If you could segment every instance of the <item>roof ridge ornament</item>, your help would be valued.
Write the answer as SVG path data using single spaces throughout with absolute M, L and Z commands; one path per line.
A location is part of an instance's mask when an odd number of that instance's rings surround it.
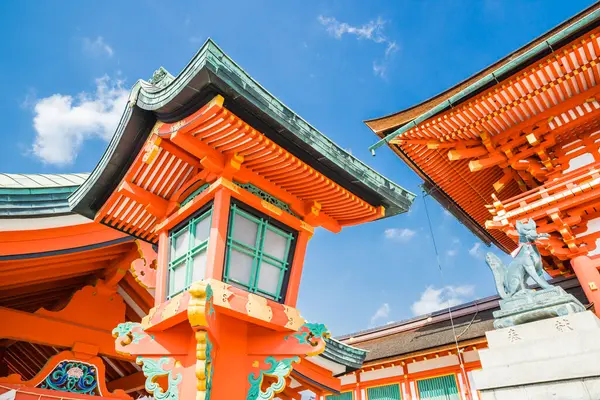
M 175 78 L 172 74 L 171 74 L 161 65 L 153 74 L 149 82 L 158 88 L 161 89 L 169 85 Z

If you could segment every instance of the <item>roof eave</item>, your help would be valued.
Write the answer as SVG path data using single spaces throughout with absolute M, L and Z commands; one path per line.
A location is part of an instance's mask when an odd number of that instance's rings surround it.
M 184 118 L 194 112 L 211 95 L 220 94 L 224 96 L 229 107 L 243 117 L 255 120 L 270 138 L 310 165 L 374 206 L 384 205 L 387 217 L 408 211 L 414 199 L 415 195 L 379 174 L 335 144 L 275 98 L 239 67 L 209 39 L 182 72 L 166 87 L 159 89 L 143 81 L 138 81 L 131 92 L 130 100 L 107 150 L 87 181 L 69 199 L 73 210 L 92 219 L 116 187 L 142 146 L 156 120 L 171 122 Z
M 478 83 L 480 77 L 487 75 L 491 72 L 502 67 L 525 53 L 555 34 L 568 28 L 577 21 L 582 20 L 586 23 L 569 33 L 568 37 L 561 38 L 566 42 L 592 29 L 598 22 L 598 16 L 589 20 L 585 19 L 600 8 L 600 2 L 596 2 L 582 11 L 536 38 L 489 66 L 465 79 L 448 89 L 421 102 L 402 110 L 379 117 L 364 120 L 365 124 L 376 134 L 398 128 L 412 121 L 419 115 L 446 102 L 448 98 Z M 536 62 L 537 58 L 531 58 L 515 65 L 503 74 L 513 74 Z M 459 102 L 453 102 L 450 106 L 455 107 L 486 88 L 481 86 L 479 90 L 464 98 Z M 494 81 L 503 80 L 504 76 L 496 76 Z M 444 111 L 440 110 L 436 115 Z

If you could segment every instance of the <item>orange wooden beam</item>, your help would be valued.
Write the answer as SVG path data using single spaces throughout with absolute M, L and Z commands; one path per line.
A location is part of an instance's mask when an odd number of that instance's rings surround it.
M 341 387 L 340 379 L 333 377 L 332 373 L 328 370 L 313 363 L 305 359 L 298 364 L 293 365 L 294 370 L 306 377 L 325 386 L 335 390 L 339 391 Z M 308 383 L 303 381 L 302 383 L 304 384 Z
M 168 140 L 161 140 L 158 144 L 161 148 L 174 155 L 183 161 L 192 166 L 197 168 L 200 167 L 200 163 L 198 159 L 183 149 L 175 145 Z
M 513 180 L 514 176 L 514 175 L 510 168 L 506 168 L 505 170 L 504 168 L 504 175 L 497 182 L 493 184 L 494 190 L 498 193 L 505 189 L 508 184 Z
M 488 150 L 482 146 L 476 146 L 478 147 L 460 148 L 452 149 L 448 151 L 448 158 L 452 161 L 470 158 L 480 157 L 488 154 Z
M 162 217 L 166 212 L 168 204 L 168 201 L 163 198 L 144 189 L 130 182 L 123 181 L 115 193 L 121 194 L 126 196 L 138 203 L 144 205 L 146 210 L 151 214 L 157 217 Z
M 0 326 L 0 337 L 15 340 L 57 347 L 71 348 L 77 342 L 91 343 L 98 347 L 98 353 L 123 360 L 132 361 L 131 357 L 124 356 L 116 352 L 114 344 L 114 339 L 111 332 L 54 319 L 50 316 L 34 314 L 0 307 L 0 321 L 4 321 Z
M 498 165 L 506 161 L 506 157 L 499 153 L 490 155 L 489 157 L 470 161 L 469 166 L 470 171 L 473 172 L 479 171 L 490 167 Z

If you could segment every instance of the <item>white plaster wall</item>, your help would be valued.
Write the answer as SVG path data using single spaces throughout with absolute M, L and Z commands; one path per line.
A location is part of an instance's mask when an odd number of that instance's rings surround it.
M 428 359 L 430 360 L 420 361 L 408 364 L 408 373 L 415 373 L 433 369 L 446 367 L 459 364 L 457 355 L 448 355 L 443 357 Z
M 351 374 L 349 375 L 345 375 L 340 378 L 341 384 L 342 385 L 344 385 L 356 383 L 356 376 L 355 374 Z
M 480 353 L 476 350 L 471 350 L 473 351 L 467 351 L 463 353 L 463 358 L 465 363 L 477 361 L 480 359 L 479 354 Z
M 401 376 L 401 378 L 404 374 L 403 368 L 401 366 L 392 367 L 388 368 L 378 369 L 371 371 L 362 372 L 360 375 L 361 382 L 364 382 L 372 380 L 390 377 Z

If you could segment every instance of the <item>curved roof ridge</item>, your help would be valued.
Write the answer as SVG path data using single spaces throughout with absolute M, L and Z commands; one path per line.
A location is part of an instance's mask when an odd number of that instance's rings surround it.
M 265 126 L 268 132 L 262 132 L 277 144 L 284 143 L 284 147 L 326 176 L 332 177 L 343 187 L 374 206 L 384 205 L 386 217 L 408 211 L 416 195 L 378 173 L 372 168 L 340 147 L 286 106 L 249 75 L 209 38 L 196 54 L 172 81 L 157 86 L 143 80 L 138 80 L 131 90 L 127 106 L 105 152 L 87 180 L 69 199 L 71 210 L 92 219 L 120 181 L 140 150 L 156 122 L 175 122 L 190 115 L 216 94 L 222 94 L 241 113 Z
M 68 197 L 84 183 L 90 174 L 86 173 L 56 174 L 16 174 L 0 173 L 0 218 L 5 217 L 10 218 L 55 216 L 65 214 L 71 214 Z
M 41 188 L 64 187 L 78 187 L 86 180 L 90 173 L 47 174 L 34 174 L 0 173 L 0 189 L 34 189 Z
M 428 110 L 433 108 L 442 103 L 488 74 L 508 63 L 515 58 L 525 53 L 537 45 L 543 42 L 555 33 L 574 22 L 600 8 L 600 3 L 596 2 L 580 12 L 515 50 L 506 56 L 475 73 L 449 88 L 422 101 L 407 108 L 378 117 L 364 120 L 363 122 L 372 130 L 378 134 L 393 129 L 397 128 L 413 120 Z M 463 99 L 462 103 L 468 99 Z

